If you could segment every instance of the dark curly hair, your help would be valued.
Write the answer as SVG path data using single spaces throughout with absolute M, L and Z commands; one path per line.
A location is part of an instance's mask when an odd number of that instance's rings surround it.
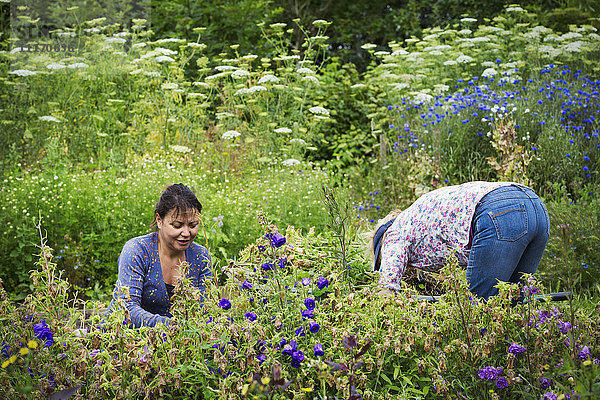
M 171 210 L 175 210 L 175 216 L 178 216 L 180 212 L 185 212 L 189 210 L 196 210 L 199 214 L 202 210 L 202 206 L 193 191 L 188 187 L 181 183 L 180 183 L 167 186 L 162 193 L 160 198 L 155 207 L 154 219 L 150 227 L 155 227 L 157 223 L 156 216 L 158 215 L 162 220 Z

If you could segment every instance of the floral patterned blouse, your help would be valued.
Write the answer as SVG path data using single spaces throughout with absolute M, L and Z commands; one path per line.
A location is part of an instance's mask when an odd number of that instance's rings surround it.
M 386 232 L 382 242 L 381 255 L 380 286 L 399 291 L 401 279 L 407 267 L 410 266 L 429 271 L 437 271 L 445 264 L 447 257 L 454 253 L 457 257 L 460 265 L 466 266 L 469 258 L 471 224 L 477 204 L 486 194 L 499 187 L 513 185 L 511 182 L 483 182 L 480 181 L 445 187 L 429 192 L 422 196 L 400 214 Z

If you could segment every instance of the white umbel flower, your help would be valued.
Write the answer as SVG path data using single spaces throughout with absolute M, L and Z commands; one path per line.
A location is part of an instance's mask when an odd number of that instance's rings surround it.
M 228 130 L 230 131 L 226 131 L 222 136 L 222 139 L 231 140 L 229 139 L 234 139 L 240 136 L 241 134 L 238 132 L 234 130 Z

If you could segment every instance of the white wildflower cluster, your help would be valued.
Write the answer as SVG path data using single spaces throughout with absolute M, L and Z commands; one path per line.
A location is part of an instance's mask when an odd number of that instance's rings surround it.
M 475 60 L 471 57 L 466 55 L 460 55 L 460 56 L 456 58 L 456 62 L 459 63 L 464 64 L 473 62 Z
M 42 121 L 51 122 L 61 122 L 60 120 L 55 117 L 51 116 L 40 116 L 38 119 Z
M 436 39 L 440 36 L 439 35 L 438 33 L 434 33 L 429 35 L 428 35 L 422 38 L 423 41 L 428 41 Z
M 209 84 L 205 82 L 200 82 L 196 81 L 192 83 L 192 85 L 197 86 L 199 86 L 205 88 L 210 88 L 210 86 Z
M 434 86 L 434 90 L 437 94 L 441 94 L 448 91 L 450 87 L 448 85 L 442 84 L 435 84 Z
M 406 89 L 410 87 L 409 83 L 403 82 L 400 83 L 392 84 L 392 90 L 399 91 Z
M 61 63 L 51 63 L 46 66 L 46 68 L 53 70 L 56 70 L 66 68 L 66 65 L 65 65 Z
M 582 34 L 575 32 L 569 32 L 564 34 L 558 39 L 561 41 L 576 39 L 582 38 L 583 36 Z
M 472 34 L 472 30 L 468 29 L 463 29 L 457 32 L 461 35 L 465 35 L 466 36 Z
M 369 50 L 378 47 L 374 44 L 370 43 L 366 43 L 361 46 L 361 48 L 365 50 Z
M 450 66 L 459 64 L 456 62 L 458 61 L 453 60 L 448 60 L 444 62 L 443 65 Z
M 561 45 L 561 50 L 565 52 L 572 53 L 578 53 L 582 51 L 582 47 L 584 47 L 589 43 L 585 41 L 574 41 L 576 42 L 569 43 L 562 46 Z
M 235 79 L 239 79 L 250 76 L 250 72 L 246 71 L 248 70 L 241 69 L 237 69 L 230 75 Z
M 228 65 L 218 65 L 220 66 L 216 66 L 215 69 L 220 72 L 231 71 L 237 70 L 239 68 L 234 66 Z
M 519 6 L 510 6 L 512 7 L 508 7 L 504 10 L 508 13 L 509 12 L 521 13 L 524 12 L 526 13 L 526 10 Z
M 179 53 L 176 51 L 164 48 L 159 47 L 153 50 L 155 52 L 162 55 L 175 55 Z
M 160 39 L 155 42 L 159 44 L 170 43 L 183 43 L 187 40 L 184 39 L 172 38 L 163 38 L 165 39 Z
M 172 58 L 168 56 L 166 56 L 162 55 L 164 56 L 159 56 L 155 58 L 155 61 L 161 63 L 168 62 L 172 62 L 176 61 Z
M 350 87 L 353 89 L 362 88 L 366 87 L 366 85 L 361 83 L 357 83 L 359 84 L 355 84 Z
M 260 78 L 258 81 L 259 84 L 270 83 L 279 83 L 280 81 L 280 79 L 274 75 L 270 74 L 267 74 Z
M 306 75 L 308 76 L 304 76 L 301 80 L 305 82 L 307 82 L 317 85 L 321 84 L 317 77 L 310 75 Z
M 122 38 L 118 37 L 106 37 L 105 40 L 106 42 L 111 43 L 116 43 L 121 44 L 126 43 L 126 40 Z
M 55 34 L 59 37 L 74 37 L 76 36 L 75 32 L 59 32 Z
M 298 138 L 294 138 L 290 140 L 290 143 L 293 144 L 306 145 L 307 143 L 302 139 Z
M 430 102 L 433 98 L 433 96 L 423 92 L 419 92 L 413 97 L 413 101 L 418 104 L 426 104 Z
M 197 98 L 206 99 L 208 96 L 202 93 L 198 93 L 190 92 L 191 93 L 187 93 L 187 97 L 192 98 Z
M 234 139 L 240 136 L 240 133 L 234 130 L 228 130 L 222 135 L 222 139 L 224 139 L 229 140 Z
M 489 78 L 494 76 L 498 74 L 498 72 L 493 68 L 487 68 L 482 72 L 481 76 L 485 78 Z
M 424 52 L 443 51 L 444 50 L 451 49 L 451 46 L 447 45 L 438 45 L 436 46 L 429 46 L 423 49 Z
M 37 73 L 37 71 L 33 71 L 25 69 L 17 69 L 19 70 L 15 70 L 8 73 L 11 74 L 13 74 L 19 76 L 25 76 L 36 75 Z
M 136 43 L 132 45 L 132 48 L 140 48 L 147 47 L 147 43 L 141 42 L 140 43 Z
M 170 146 L 169 146 L 174 152 L 183 153 L 183 154 L 191 152 L 191 150 L 189 147 L 181 145 L 172 145 Z
M 300 56 L 296 55 L 280 55 L 278 58 L 284 61 L 295 60 L 299 60 L 300 58 Z
M 176 83 L 172 82 L 166 82 L 161 85 L 161 89 L 165 90 L 169 90 L 178 89 L 179 87 L 180 86 Z
M 284 134 L 290 133 L 293 131 L 289 128 L 285 127 L 281 127 L 274 130 L 275 133 L 279 133 Z
M 316 73 L 309 68 L 303 67 L 297 69 L 297 73 L 302 74 L 314 74 Z
M 213 80 L 217 79 L 230 75 L 230 71 L 225 71 L 209 76 L 205 77 L 205 80 Z
M 309 108 L 309 112 L 316 115 L 327 116 L 330 114 L 328 110 L 320 106 L 316 106 Z
M 267 91 L 267 88 L 263 86 L 259 85 L 256 85 L 249 88 L 244 88 L 237 90 L 234 94 L 235 96 L 239 95 L 248 94 L 252 94 L 258 92 Z
M 99 28 L 87 28 L 83 29 L 85 31 L 83 32 L 90 33 L 99 33 L 101 32 Z
M 74 63 L 67 66 L 67 67 L 72 69 L 81 68 L 89 68 L 89 65 L 85 63 L 81 63 L 82 62 L 78 63 Z
M 248 54 L 241 57 L 241 58 L 248 61 L 252 61 L 259 57 L 258 56 L 253 54 Z
M 466 17 L 459 20 L 462 22 L 477 22 L 477 19 L 473 18 Z
M 485 36 L 479 36 L 481 37 L 467 38 L 462 38 L 455 40 L 459 43 L 469 43 L 471 44 L 485 42 L 489 42 L 490 40 L 490 38 Z
M 384 57 L 389 55 L 390 53 L 387 51 L 385 51 L 381 50 L 383 51 L 378 51 L 374 52 L 374 56 L 379 57 Z
M 143 74 L 147 76 L 154 77 L 160 77 L 161 75 L 161 73 L 156 71 L 144 71 Z
M 391 55 L 392 56 L 408 55 L 410 53 L 404 49 L 400 48 L 402 49 L 398 49 L 392 52 Z
M 202 49 L 205 49 L 207 47 L 206 44 L 202 43 L 190 42 L 192 43 L 187 43 L 187 47 Z
M 300 161 L 296 159 L 290 158 L 291 159 L 287 159 L 281 162 L 284 166 L 292 166 L 300 164 Z

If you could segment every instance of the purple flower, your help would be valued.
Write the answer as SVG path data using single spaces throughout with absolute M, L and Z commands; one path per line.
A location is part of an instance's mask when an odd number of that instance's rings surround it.
M 523 289 L 523 293 L 527 296 L 532 296 L 541 293 L 541 290 L 538 288 L 534 286 L 524 286 Z
M 559 331 L 564 334 L 568 333 L 569 329 L 570 331 L 572 327 L 570 323 L 568 322 L 558 321 L 559 323 Z
M 496 382 L 496 387 L 500 389 L 504 389 L 504 388 L 508 387 L 508 382 L 505 377 L 499 377 Z
M 220 300 L 218 305 L 222 308 L 222 309 L 227 310 L 231 308 L 231 303 L 228 299 L 224 298 Z
M 304 330 L 303 332 L 303 328 L 301 325 L 299 328 L 295 330 L 296 335 L 299 337 L 304 337 L 305 335 Z
M 242 283 L 241 287 L 244 289 L 251 289 L 252 287 L 252 283 L 247 279 Z
M 329 285 L 329 281 L 322 276 L 319 276 L 319 277 L 316 282 L 317 285 L 319 289 L 322 289 Z
M 502 368 L 501 367 L 497 368 L 497 369 L 491 366 L 490 366 L 482 368 L 478 371 L 478 375 L 480 379 L 483 379 L 491 381 L 495 380 L 500 376 L 502 372 Z
M 297 351 L 297 345 L 298 347 L 297 341 L 293 340 L 291 340 L 289 344 L 285 344 L 283 347 L 282 353 L 285 354 L 290 355 L 290 356 L 295 352 Z M 286 339 L 282 339 L 282 344 L 285 340 Z
M 526 350 L 526 348 L 514 342 L 509 346 L 508 352 L 513 354 L 516 355 L 524 353 Z
M 315 300 L 311 298 L 306 298 L 304 301 L 304 303 L 307 309 L 310 310 L 314 310 L 315 308 Z
M 259 361 L 259 364 L 262 364 L 267 358 L 267 356 L 263 354 L 260 355 L 256 357 Z
M 311 280 L 310 278 L 303 278 L 301 281 L 302 285 L 306 286 L 310 284 Z
M 324 354 L 324 352 L 322 344 L 318 343 L 317 342 L 314 346 L 314 352 L 315 356 L 323 356 Z
M 321 326 L 317 323 L 312 321 L 309 324 L 309 329 L 311 333 L 317 333 L 319 331 L 320 327 Z
M 261 267 L 264 270 L 272 270 L 273 268 L 273 266 L 272 261 L 269 261 L 262 264 Z
M 283 257 L 279 259 L 279 266 L 280 268 L 284 268 L 286 266 L 287 262 L 287 257 Z
M 293 361 L 302 362 L 304 359 L 304 355 L 302 351 L 299 350 L 292 353 L 292 359 Z
M 578 354 L 578 358 L 582 360 L 583 360 L 589 357 L 591 358 L 591 353 L 588 346 L 584 346 L 580 352 Z
M 273 247 L 280 247 L 286 243 L 286 238 L 278 232 L 273 234 L 268 234 L 265 236 L 270 242 Z
M 37 338 L 44 341 L 46 347 L 50 347 L 54 343 L 53 334 L 44 320 L 37 324 L 33 325 L 34 332 Z
M 551 391 L 544 394 L 542 399 L 545 400 L 557 400 L 557 396 Z
M 250 312 L 245 314 L 245 318 L 249 320 L 250 321 L 255 321 L 257 318 L 257 314 Z
M 304 320 L 314 318 L 314 312 L 311 310 L 302 310 L 301 312 L 303 321 Z
M 551 382 L 549 379 L 545 378 L 540 378 L 540 385 L 541 389 L 547 389 L 551 386 Z
M 2 344 L 0 352 L 1 353 L 3 357 L 7 358 L 10 357 L 10 347 L 6 342 L 2 342 Z

